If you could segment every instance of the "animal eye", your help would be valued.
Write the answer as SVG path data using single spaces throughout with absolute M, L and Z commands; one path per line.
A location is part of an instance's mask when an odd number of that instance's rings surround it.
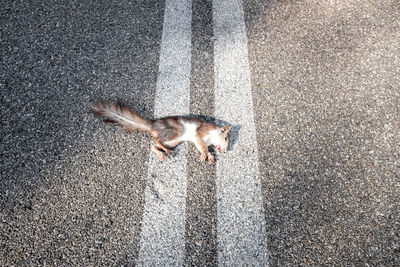
M 225 141 L 227 141 L 227 137 L 225 137 Z

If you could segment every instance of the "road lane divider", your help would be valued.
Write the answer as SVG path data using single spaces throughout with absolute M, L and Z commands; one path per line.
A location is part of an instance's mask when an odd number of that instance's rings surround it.
M 245 24 L 242 4 L 240 0 L 213 0 L 214 47 L 215 96 L 216 118 L 229 123 L 234 126 L 231 132 L 231 142 L 233 143 L 229 152 L 218 159 L 216 168 L 217 178 L 217 213 L 218 219 L 217 228 L 218 260 L 219 266 L 268 266 L 268 257 L 266 239 L 266 227 L 261 188 L 261 179 L 258 164 L 258 153 L 253 106 Z
M 145 202 L 142 223 L 140 247 L 137 262 L 137 266 L 180 266 L 184 265 L 185 245 L 185 228 L 187 172 L 187 147 L 184 143 L 176 149 L 174 157 L 161 162 L 152 152 L 149 160 L 148 173 L 148 179 L 145 191 Z M 155 118 L 173 115 L 185 115 L 189 113 L 190 101 L 191 44 L 191 8 L 192 4 L 190 0 L 166 0 L 161 45 L 159 67 L 154 108 L 154 114 Z

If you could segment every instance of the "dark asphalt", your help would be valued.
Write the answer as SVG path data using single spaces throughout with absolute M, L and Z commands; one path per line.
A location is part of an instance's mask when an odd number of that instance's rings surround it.
M 137 255 L 148 160 L 150 141 L 145 135 L 137 133 L 130 135 L 95 118 L 88 110 L 90 103 L 97 99 L 120 99 L 129 104 L 144 116 L 151 116 L 157 75 L 164 3 L 159 1 L 86 1 L 82 2 L 50 1 L 9 1 L 1 7 L 1 81 L 1 159 L 0 266 L 48 265 L 95 266 L 121 265 L 133 262 Z
M 215 165 L 203 164 L 198 160 L 199 156 L 199 152 L 193 145 L 189 151 L 189 156 L 192 160 L 188 160 L 187 197 L 186 208 L 187 212 L 186 221 L 186 257 L 185 264 L 188 266 L 199 266 L 204 265 L 213 266 L 217 265 L 217 202 Z M 190 114 L 205 116 L 212 118 L 214 115 L 214 72 L 212 6 L 211 1 L 194 0 L 192 6 L 192 59 L 190 107 Z
M 30 266 L 55 265 L 90 266 L 132 265 L 137 257 L 151 139 L 141 133 L 128 134 L 116 127 L 104 123 L 87 111 L 90 103 L 97 99 L 122 100 L 143 116 L 152 117 L 160 49 L 164 1 L 31 1 L 3 1 L 0 11 L 1 168 L 0 185 L 0 266 Z M 263 180 L 263 190 L 270 265 L 351 265 L 400 266 L 400 4 L 396 1 L 270 1 L 244 0 L 260 164 Z M 189 154 L 185 264 L 190 265 L 216 265 L 216 220 L 215 167 L 199 164 L 197 151 L 193 148 Z M 192 41 L 191 113 L 214 116 L 213 32 L 211 2 L 195 0 L 193 4 Z
M 264 196 L 271 266 L 284 265 L 354 265 L 395 266 L 400 264 L 400 107 L 400 4 L 394 1 L 276 1 L 266 4 L 256 1 L 246 1 L 245 10 L 249 41 L 249 50 L 252 74 L 262 173 L 265 178 L 263 192 Z

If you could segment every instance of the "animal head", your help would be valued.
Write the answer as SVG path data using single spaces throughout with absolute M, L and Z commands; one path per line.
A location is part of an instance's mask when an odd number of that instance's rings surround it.
M 225 152 L 228 150 L 229 144 L 229 133 L 231 129 L 231 127 L 230 126 L 226 126 L 224 127 L 220 127 L 218 130 L 218 132 L 217 137 L 213 145 L 214 145 L 216 149 L 220 151 Z

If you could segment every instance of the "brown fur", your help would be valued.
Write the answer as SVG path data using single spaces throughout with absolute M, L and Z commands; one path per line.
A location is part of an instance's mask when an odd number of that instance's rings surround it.
M 164 118 L 158 119 L 153 121 L 151 129 L 151 134 L 152 132 L 153 137 L 157 138 L 162 142 L 166 142 L 177 138 L 183 131 L 183 126 L 175 119 L 177 118 L 167 117 L 168 118 Z
M 150 120 L 145 119 L 136 114 L 133 110 L 131 110 L 128 106 L 116 103 L 108 104 L 102 101 L 91 106 L 91 111 L 99 115 L 100 116 L 105 118 L 105 122 L 112 123 L 116 123 L 127 130 L 128 132 L 132 132 L 135 130 L 150 132 L 152 124 Z M 128 120 L 135 122 L 136 124 L 129 123 Z M 128 119 L 126 120 L 121 120 L 122 117 Z
M 196 131 L 197 135 L 196 141 L 197 141 L 196 147 L 200 150 L 201 154 L 201 162 L 205 162 L 208 156 L 208 151 L 206 143 L 204 141 L 204 137 L 208 135 L 210 131 L 215 129 L 218 127 L 211 123 L 204 121 L 199 120 L 200 124 Z M 214 160 L 214 159 L 210 157 L 213 155 L 209 155 L 210 162 Z
M 200 124 L 201 123 L 199 127 L 197 129 L 197 134 L 202 138 L 206 136 L 210 131 L 215 129 L 218 127 L 213 124 L 205 121 L 203 121 L 199 120 Z
M 108 104 L 104 102 L 99 102 L 96 104 L 92 105 L 91 110 L 95 113 L 104 118 L 106 122 L 116 123 L 130 132 L 137 130 L 145 131 L 151 134 L 154 140 L 155 144 L 151 149 L 161 160 L 165 160 L 165 154 L 170 155 L 173 153 L 170 151 L 180 143 L 180 137 L 184 131 L 184 126 L 187 123 L 196 123 L 197 127 L 194 138 L 196 147 L 201 151 L 201 161 L 204 162 L 208 158 L 210 163 L 214 163 L 214 156 L 209 152 L 206 145 L 212 145 L 209 140 L 208 144 L 204 141 L 209 139 L 207 137 L 212 130 L 220 129 L 217 140 L 222 140 L 225 152 L 229 143 L 228 135 L 230 130 L 229 126 L 223 127 L 219 127 L 209 122 L 194 118 L 176 117 L 167 117 L 153 120 L 149 120 L 141 117 L 127 106 L 116 103 Z M 217 141 L 217 144 L 221 144 L 221 141 Z

